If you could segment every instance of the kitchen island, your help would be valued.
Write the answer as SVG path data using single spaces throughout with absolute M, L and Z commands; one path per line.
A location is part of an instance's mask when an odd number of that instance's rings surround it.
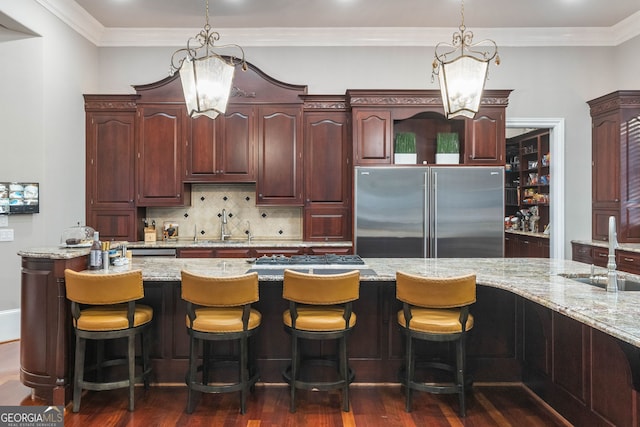
M 350 358 L 358 383 L 397 383 L 397 372 L 402 360 L 401 338 L 394 321 L 399 306 L 395 299 L 395 274 L 397 270 L 423 275 L 447 276 L 476 273 L 478 285 L 478 299 L 472 310 L 476 323 L 468 344 L 469 365 L 475 382 L 524 382 L 574 424 L 612 423 L 616 425 L 636 425 L 638 421 L 640 364 L 640 292 L 611 293 L 571 279 L 590 275 L 590 265 L 565 260 L 540 259 L 364 259 L 360 298 L 354 306 L 359 321 L 351 337 Z M 59 405 L 67 401 L 71 369 L 72 336 L 62 274 L 64 268 L 84 269 L 86 251 L 34 249 L 20 252 L 23 259 L 22 382 Z M 186 269 L 196 273 L 216 275 L 239 275 L 254 267 L 244 259 L 209 259 L 142 257 L 134 258 L 131 265 L 110 270 L 141 268 L 145 284 L 145 302 L 154 308 L 154 343 L 152 351 L 156 384 L 183 383 L 188 353 L 188 341 L 184 321 L 184 304 L 180 298 L 180 270 Z M 281 315 L 288 305 L 282 299 L 282 275 L 276 271 L 260 276 L 260 301 L 256 306 L 264 316 L 257 343 L 262 382 L 282 382 L 280 372 L 288 363 L 289 352 L 288 337 L 282 327 Z M 444 357 L 450 354 L 448 345 L 433 350 Z

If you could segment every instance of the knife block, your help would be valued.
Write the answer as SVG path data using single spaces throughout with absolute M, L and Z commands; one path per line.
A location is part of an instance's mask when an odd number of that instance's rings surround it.
M 144 241 L 145 243 L 156 242 L 157 237 L 155 228 L 149 227 L 145 227 L 144 230 Z

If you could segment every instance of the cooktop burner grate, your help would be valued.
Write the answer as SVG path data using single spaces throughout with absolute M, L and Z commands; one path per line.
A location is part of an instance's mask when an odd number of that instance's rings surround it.
M 332 264 L 343 265 L 363 265 L 365 264 L 359 255 L 345 255 L 327 254 L 325 255 L 295 255 L 288 257 L 282 255 L 264 256 L 256 259 L 255 265 L 328 265 Z

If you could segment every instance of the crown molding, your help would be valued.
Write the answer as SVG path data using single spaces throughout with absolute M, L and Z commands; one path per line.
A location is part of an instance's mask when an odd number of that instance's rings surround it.
M 216 28 L 221 35 L 221 43 L 234 43 L 246 47 L 294 47 L 298 46 L 313 47 L 331 46 L 336 47 L 361 46 L 433 46 L 442 41 L 448 41 L 457 28 L 427 28 L 423 27 L 379 28 L 366 27 L 342 28 L 310 28 L 289 27 L 285 28 Z M 596 46 L 616 46 L 640 35 L 640 11 L 611 27 L 533 28 L 469 28 L 474 32 L 476 40 L 489 37 L 500 46 L 521 47 Z M 106 28 L 76 3 L 65 0 L 35 0 L 40 4 L 88 40 L 99 47 L 160 47 L 183 46 L 188 39 L 199 32 L 202 28 Z

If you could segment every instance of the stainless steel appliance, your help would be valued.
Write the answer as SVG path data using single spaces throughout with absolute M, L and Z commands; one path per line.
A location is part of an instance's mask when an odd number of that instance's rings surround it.
M 363 257 L 459 257 L 463 258 L 480 257 L 504 257 L 504 167 L 457 167 L 387 166 L 383 167 L 355 167 L 355 218 L 354 223 L 355 237 L 354 252 Z

